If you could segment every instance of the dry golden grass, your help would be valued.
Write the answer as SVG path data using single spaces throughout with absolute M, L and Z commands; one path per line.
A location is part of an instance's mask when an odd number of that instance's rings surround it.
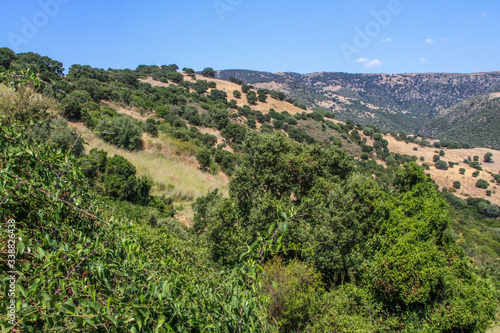
M 204 80 L 216 82 L 217 86 L 216 89 L 226 91 L 228 98 L 228 100 L 235 99 L 240 107 L 247 104 L 246 95 L 242 93 L 240 85 L 228 81 L 212 78 L 207 78 L 200 75 L 196 74 L 196 80 Z M 251 109 L 267 113 L 270 109 L 274 109 L 278 112 L 287 111 L 291 114 L 306 112 L 311 112 L 310 110 L 306 111 L 295 106 L 287 102 L 272 99 L 269 95 L 265 103 L 259 102 L 255 105 L 251 105 Z M 161 86 L 166 87 L 169 85 L 159 81 L 156 81 L 151 78 L 140 79 L 141 82 L 146 82 L 154 86 Z M 233 91 L 239 90 L 242 94 L 241 98 L 237 99 L 233 97 Z M 194 82 L 189 75 L 182 73 L 184 76 L 184 80 L 190 82 Z
M 439 170 L 434 167 L 433 157 L 440 149 L 420 146 L 412 143 L 407 144 L 403 141 L 398 141 L 390 135 L 384 136 L 389 142 L 389 148 L 391 152 L 403 154 L 411 156 L 415 155 L 418 159 L 418 163 L 422 164 L 425 163 L 430 166 L 430 170 L 427 171 L 441 188 L 445 187 L 449 188 L 453 187 L 453 181 L 461 181 L 461 189 L 454 194 L 462 198 L 466 198 L 469 196 L 483 198 L 490 201 L 495 204 L 500 205 L 500 196 L 499 185 L 494 183 L 494 179 L 489 172 L 496 174 L 500 172 L 500 151 L 496 150 L 483 148 L 465 149 L 449 149 L 443 148 L 445 155 L 440 159 L 446 162 L 458 162 L 459 164 L 447 170 Z M 472 176 L 472 173 L 477 170 L 462 162 L 469 157 L 479 156 L 479 160 L 482 164 L 483 170 L 477 178 Z M 478 179 L 482 179 L 487 180 L 490 184 L 489 188 L 493 193 L 491 197 L 486 196 L 486 190 L 478 188 L 475 185 Z M 493 155 L 493 163 L 483 163 L 483 156 L 490 151 Z M 467 169 L 465 175 L 459 175 L 459 168 Z M 424 162 L 419 161 L 421 156 L 425 158 Z M 373 140 L 368 140 L 367 144 L 372 144 Z M 414 151 L 414 147 L 417 147 L 418 151 Z
M 105 142 L 90 131 L 81 123 L 70 123 L 70 125 L 80 132 L 87 143 L 86 148 L 87 152 L 93 148 L 102 149 L 107 152 L 108 156 L 121 155 L 136 167 L 138 176 L 147 175 L 154 183 L 151 194 L 158 195 L 174 196 L 180 209 L 177 218 L 188 226 L 192 224 L 193 212 L 191 205 L 196 199 L 217 188 L 227 195 L 229 178 L 224 174 L 213 175 L 200 171 L 194 155 L 190 149 L 192 144 L 164 136 L 157 138 L 143 137 L 144 150 L 133 152 L 118 148 Z

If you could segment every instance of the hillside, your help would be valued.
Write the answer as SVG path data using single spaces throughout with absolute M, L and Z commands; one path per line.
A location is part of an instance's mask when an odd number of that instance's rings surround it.
M 363 125 L 373 124 L 385 130 L 397 130 L 414 131 L 426 122 L 437 116 L 439 112 L 464 100 L 489 92 L 498 91 L 500 86 L 500 72 L 465 74 L 450 74 L 440 73 L 418 74 L 363 74 L 331 73 L 327 72 L 306 74 L 288 73 L 272 73 L 241 70 L 224 70 L 216 72 L 219 78 L 226 79 L 232 76 L 259 87 L 281 90 L 311 108 L 319 107 L 331 110 L 342 120 L 350 119 Z
M 199 76 L 191 69 L 168 65 L 106 70 L 73 64 L 65 76 L 56 68 L 43 67 L 54 82 L 44 83 L 35 75 L 48 61 L 30 54 L 29 72 L 17 67 L 10 72 L 0 72 L 0 78 L 9 88 L 0 88 L 0 192 L 2 213 L 7 224 L 15 223 L 19 233 L 15 266 L 18 271 L 18 321 L 0 322 L 2 330 L 36 331 L 183 332 L 280 332 L 373 331 L 484 332 L 494 321 L 500 287 L 500 229 L 496 172 L 500 159 L 498 151 L 487 149 L 452 149 L 453 143 L 382 132 L 379 128 L 334 119 L 328 110 L 304 110 L 298 103 L 268 90 L 213 78 L 208 68 Z M 0 229 L 2 243 L 11 238 L 8 228 Z M 5 252 L 0 263 L 3 273 L 9 269 Z M 447 170 L 435 169 L 435 154 Z M 482 156 L 491 151 L 491 162 L 482 162 Z M 17 66 L 23 62 L 23 54 L 15 56 Z M 481 190 L 474 182 L 481 179 Z
M 477 146 L 490 147 L 496 149 L 500 149 L 500 94 L 496 93 L 492 93 L 475 97 L 462 102 L 448 109 L 440 111 L 435 119 L 423 125 L 419 130 L 419 134 L 427 136 L 463 142 L 467 142 L 473 146 Z

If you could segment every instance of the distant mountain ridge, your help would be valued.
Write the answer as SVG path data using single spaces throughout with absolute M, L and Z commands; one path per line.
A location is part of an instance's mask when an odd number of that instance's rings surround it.
M 309 74 L 287 73 L 273 73 L 245 70 L 225 70 L 216 72 L 217 77 L 227 80 L 232 76 L 256 87 L 280 90 L 286 92 L 288 96 L 295 99 L 311 108 L 317 107 L 333 110 L 339 120 L 351 119 L 364 125 L 373 124 L 385 130 L 400 130 L 416 132 L 426 123 L 439 116 L 440 112 L 447 109 L 460 102 L 487 93 L 500 91 L 500 72 L 477 73 L 467 74 L 444 73 L 402 74 L 355 74 L 332 72 L 313 73 Z

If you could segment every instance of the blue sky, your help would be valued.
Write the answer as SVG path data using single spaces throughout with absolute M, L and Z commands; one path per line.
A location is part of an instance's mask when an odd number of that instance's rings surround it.
M 284 71 L 303 73 L 334 71 L 357 73 L 462 72 L 500 71 L 500 1 L 496 0 L 364 0 L 308 0 L 176 0 L 122 1 L 96 0 L 15 0 L 1 3 L 5 14 L 0 22 L 0 47 L 8 47 L 18 52 L 33 51 L 60 61 L 68 68 L 74 63 L 103 68 L 135 68 L 140 64 L 175 64 L 200 70 L 208 66 L 218 69 L 249 69 L 275 72 Z

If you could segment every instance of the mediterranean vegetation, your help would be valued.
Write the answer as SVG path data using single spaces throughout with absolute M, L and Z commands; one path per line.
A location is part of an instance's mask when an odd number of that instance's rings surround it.
M 295 100 L 288 100 L 303 112 L 254 111 L 253 105 L 264 105 L 271 100 L 287 101 L 285 93 L 255 88 L 233 77 L 232 81 L 243 89 L 238 97 L 249 104 L 240 107 L 212 80 L 217 73 L 211 68 L 204 68 L 201 81 L 189 67 L 180 72 L 177 65 L 139 66 L 134 70 L 101 69 L 73 64 L 65 76 L 62 63 L 34 53 L 16 54 L 4 48 L 0 52 L 0 198 L 1 219 L 16 222 L 17 321 L 1 321 L 1 329 L 28 332 L 71 331 L 118 332 L 485 332 L 496 319 L 500 287 L 500 212 L 498 206 L 482 198 L 461 199 L 449 191 L 440 190 L 415 157 L 392 152 L 380 128 L 335 120 L 332 113 L 321 109 L 308 110 Z M 187 155 L 203 175 L 224 175 L 229 180 L 227 189 L 217 188 L 192 195 L 193 223 L 188 227 L 175 218 L 183 197 L 168 191 L 168 184 L 157 184 L 151 176 L 141 174 L 129 156 L 145 152 L 155 143 L 161 146 L 168 143 L 175 147 L 174 155 Z M 75 126 L 94 135 L 107 149 L 93 147 Z M 434 164 L 445 171 L 449 167 L 443 150 L 435 155 Z M 7 313 L 6 285 L 2 285 L 0 311 Z M 395 141 L 417 141 L 416 137 L 394 132 Z M 7 281 L 8 262 L 2 259 L 1 281 Z M 0 240 L 6 245 L 9 237 L 7 228 L 0 229 Z M 486 190 L 491 184 L 480 178 L 476 185 Z M 137 110 L 134 118 L 119 110 Z M 145 81 L 150 78 L 164 84 L 153 86 Z M 461 182 L 455 181 L 450 189 L 461 189 Z M 441 140 L 443 148 L 454 144 Z M 421 146 L 431 146 L 422 139 Z

